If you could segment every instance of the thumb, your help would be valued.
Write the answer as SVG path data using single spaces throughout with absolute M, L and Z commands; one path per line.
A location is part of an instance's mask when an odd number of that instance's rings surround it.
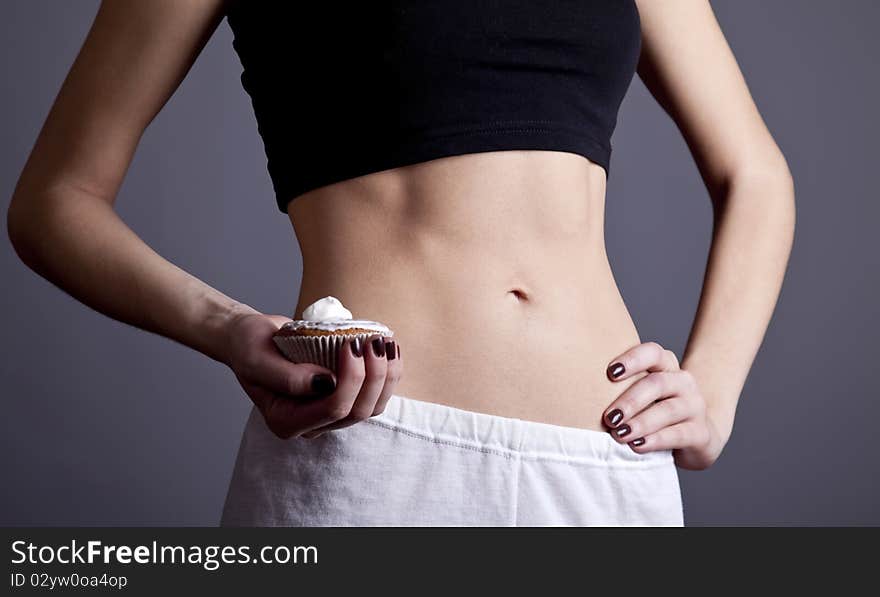
M 336 386 L 336 378 L 330 370 L 312 363 L 292 363 L 279 353 L 268 356 L 262 360 L 255 372 L 255 382 L 272 391 L 283 395 L 298 396 L 311 396 L 332 394 Z

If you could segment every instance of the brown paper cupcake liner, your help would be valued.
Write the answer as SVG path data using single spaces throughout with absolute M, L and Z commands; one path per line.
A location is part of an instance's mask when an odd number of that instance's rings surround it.
M 366 350 L 366 340 L 377 332 L 371 332 L 367 334 L 358 334 L 311 336 L 274 336 L 273 341 L 285 357 L 293 363 L 314 363 L 337 373 L 338 353 L 347 339 L 359 337 Z

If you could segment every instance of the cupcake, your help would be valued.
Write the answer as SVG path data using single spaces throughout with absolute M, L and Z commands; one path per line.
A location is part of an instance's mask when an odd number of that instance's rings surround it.
M 367 338 L 377 334 L 387 337 L 393 336 L 393 331 L 383 324 L 373 321 L 353 319 L 352 313 L 335 297 L 327 296 L 309 305 L 303 312 L 303 319 L 286 322 L 273 336 L 273 341 L 286 358 L 295 363 L 314 363 L 335 372 L 338 360 L 338 352 L 346 340 L 359 337 L 364 345 Z

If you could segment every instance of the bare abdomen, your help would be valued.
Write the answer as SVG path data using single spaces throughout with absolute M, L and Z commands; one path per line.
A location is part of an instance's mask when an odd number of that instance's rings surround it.
M 639 337 L 616 286 L 604 249 L 604 171 L 579 156 L 560 152 L 510 151 L 456 156 L 349 180 L 296 198 L 288 208 L 303 254 L 304 273 L 296 317 L 308 303 L 328 294 L 340 298 L 357 318 L 378 320 L 393 328 L 406 364 L 396 394 L 484 413 L 600 430 L 602 411 L 629 383 L 608 381 L 604 370 L 613 357 L 639 342 Z

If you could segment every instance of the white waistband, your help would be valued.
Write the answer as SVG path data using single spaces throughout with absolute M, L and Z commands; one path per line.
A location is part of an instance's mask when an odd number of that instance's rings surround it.
M 364 421 L 439 443 L 446 443 L 509 456 L 619 466 L 646 466 L 669 465 L 673 460 L 671 450 L 636 453 L 628 445 L 616 442 L 608 432 L 557 425 L 481 413 L 414 399 L 400 395 L 392 395 L 383 413 Z

